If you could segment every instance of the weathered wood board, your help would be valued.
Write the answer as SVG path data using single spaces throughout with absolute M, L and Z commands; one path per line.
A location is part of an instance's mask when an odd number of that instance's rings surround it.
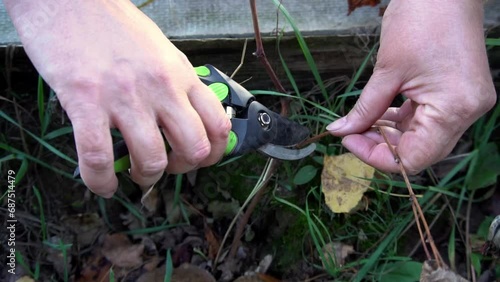
M 230 38 L 247 37 L 253 34 L 251 15 L 248 0 L 154 0 L 149 4 L 141 8 L 162 30 L 166 35 L 173 39 L 199 38 Z M 344 35 L 375 34 L 379 31 L 381 8 L 387 6 L 389 0 L 381 0 L 380 4 L 374 7 L 366 6 L 357 9 L 348 16 L 348 0 L 312 0 L 308 1 L 296 0 L 282 0 L 283 6 L 287 9 L 301 31 L 308 35 Z M 279 0 L 256 0 L 262 34 L 270 34 L 277 28 L 290 32 L 292 28 L 286 22 L 283 15 L 278 13 L 274 1 L 279 2 Z M 67 5 L 72 0 L 45 0 L 36 2 L 40 7 L 36 12 L 25 19 L 36 29 L 43 28 L 44 24 L 52 18 L 56 18 L 61 9 L 61 5 Z M 19 40 L 5 10 L 4 3 L 0 1 L 0 44 L 8 44 L 18 42 Z M 500 24 L 500 0 L 488 0 L 485 4 L 485 27 L 489 28 Z M 132 0 L 137 6 L 147 0 Z
M 268 89 L 273 87 L 261 64 L 252 54 L 255 49 L 251 16 L 248 0 L 213 0 L 209 1 L 189 0 L 155 0 L 150 4 L 141 9 L 153 19 L 178 48 L 185 53 L 194 65 L 209 63 L 230 74 L 239 65 L 244 38 L 249 38 L 247 51 L 244 65 L 235 78 L 238 82 L 250 79 L 244 85 L 251 89 Z M 312 51 L 323 80 L 350 78 L 366 56 L 378 36 L 381 18 L 379 14 L 382 7 L 386 6 L 389 0 L 382 0 L 380 5 L 373 7 L 364 7 L 357 9 L 348 16 L 347 0 L 313 0 L 309 1 L 283 0 L 283 4 L 294 18 L 301 32 L 307 36 L 307 43 Z M 275 65 L 280 77 L 287 81 L 277 53 L 276 42 L 273 33 L 277 26 L 290 33 L 292 29 L 281 14 L 277 17 L 277 9 L 272 0 L 257 0 L 260 27 L 265 40 L 265 49 L 271 63 Z M 7 16 L 3 3 L 0 3 L 0 62 L 9 62 L 12 67 L 9 72 L 25 75 L 34 71 L 21 47 L 9 53 L 6 46 L 19 42 L 16 33 Z M 304 89 L 311 89 L 315 82 L 295 38 L 285 37 L 281 42 L 280 49 L 299 86 Z M 500 25 L 500 0 L 490 0 L 485 3 L 485 30 Z M 72 0 L 45 0 L 38 3 L 64 4 Z M 142 4 L 146 0 L 132 0 L 136 4 Z M 57 17 L 57 7 L 50 14 Z M 1 63 L 0 69 L 4 69 L 5 65 Z M 43 17 L 44 9 L 40 8 Z M 371 74 L 369 69 L 365 75 Z M 290 85 L 284 86 L 291 90 Z

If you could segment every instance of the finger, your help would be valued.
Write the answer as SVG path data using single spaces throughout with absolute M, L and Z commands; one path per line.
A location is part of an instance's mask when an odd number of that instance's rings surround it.
M 195 86 L 189 94 L 189 99 L 192 105 L 199 115 L 204 125 L 211 147 L 211 151 L 207 158 L 200 163 L 199 166 L 209 166 L 214 164 L 222 158 L 228 142 L 229 131 L 231 130 L 231 122 L 224 110 L 221 103 L 213 93 L 211 89 L 201 83 Z
M 380 119 L 385 120 L 391 120 L 397 122 L 401 122 L 409 115 L 413 112 L 413 104 L 412 100 L 408 99 L 400 106 L 402 107 L 392 107 L 388 108 L 386 112 L 382 115 Z
M 396 107 L 391 107 L 382 115 L 381 120 L 386 120 L 396 122 L 394 127 L 402 131 L 407 131 L 415 111 L 417 104 L 409 99 L 404 102 L 402 106 L 398 108 Z
M 108 116 L 101 110 L 100 106 L 86 103 L 80 103 L 77 108 L 72 109 L 68 109 L 67 113 L 72 123 L 74 134 L 81 176 L 84 182 L 89 189 L 95 193 L 103 197 L 108 198 L 112 197 L 118 186 L 118 182 L 114 172 L 113 163 L 112 141 L 109 129 L 110 128 Z
M 386 126 L 379 126 L 376 128 L 374 128 L 367 131 L 361 134 L 362 135 L 373 140 L 374 141 L 378 143 L 384 143 L 386 142 L 381 133 L 382 130 L 384 134 L 391 145 L 396 146 L 400 143 L 400 139 L 403 133 L 397 129 L 392 127 Z
M 186 93 L 182 94 L 170 95 L 168 105 L 163 104 L 159 105 L 158 116 L 160 124 L 172 150 L 168 155 L 169 162 L 167 168 L 167 172 L 172 173 L 183 173 L 191 170 L 195 168 L 210 155 L 211 147 L 210 142 L 200 117 L 189 101 Z
M 393 72 L 388 72 L 380 70 L 376 70 L 368 82 L 356 104 L 350 112 L 344 117 L 327 126 L 327 128 L 333 135 L 340 136 L 356 133 L 360 133 L 368 129 L 377 120 L 384 114 L 394 98 L 396 96 L 401 84 L 401 80 L 399 76 Z
M 387 172 L 399 172 L 399 167 L 391 151 L 386 143 L 379 140 L 374 140 L 373 136 L 367 136 L 363 134 L 353 134 L 344 137 L 342 141 L 343 146 L 347 148 L 352 153 L 364 162 L 380 170 Z
M 135 106 L 132 110 L 126 110 L 127 114 L 116 115 L 115 124 L 119 129 L 123 136 L 128 148 L 131 162 L 131 177 L 133 181 L 141 186 L 149 186 L 157 182 L 163 174 L 167 165 L 167 154 L 163 138 L 153 113 L 139 106 Z
M 411 174 L 415 174 L 447 156 L 452 150 L 459 139 L 463 132 L 455 132 L 452 125 L 442 127 L 437 125 L 436 123 L 428 123 L 428 126 L 421 126 L 417 128 L 419 129 L 406 131 L 401 138 L 398 147 L 398 153 L 407 172 Z

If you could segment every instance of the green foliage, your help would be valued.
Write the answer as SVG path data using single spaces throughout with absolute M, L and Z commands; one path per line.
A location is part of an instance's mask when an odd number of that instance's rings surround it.
M 312 165 L 306 165 L 302 167 L 301 167 L 297 173 L 295 175 L 293 182 L 296 185 L 302 185 L 307 183 L 311 181 L 317 175 L 318 169 L 318 168 Z
M 169 249 L 167 252 L 166 260 L 165 264 L 166 268 L 164 279 L 164 282 L 168 282 L 172 281 L 173 267 L 173 262 L 171 254 L 171 250 Z
M 485 42 L 486 46 L 500 46 L 500 38 L 487 38 Z
M 493 185 L 497 181 L 497 177 L 500 173 L 500 156 L 497 145 L 494 143 L 490 142 L 479 148 L 477 153 L 473 159 L 471 164 L 470 173 L 468 173 L 465 182 L 466 185 L 469 190 L 475 190 Z
M 412 282 L 419 281 L 422 268 L 422 263 L 414 261 L 399 261 L 401 262 L 388 263 L 382 266 L 380 270 L 380 274 L 376 277 L 375 281 L 389 281 L 408 282 Z

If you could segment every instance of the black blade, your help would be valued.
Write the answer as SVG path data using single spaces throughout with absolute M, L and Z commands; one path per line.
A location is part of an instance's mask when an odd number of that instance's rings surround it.
M 276 113 L 271 112 L 272 119 L 277 129 L 277 133 L 274 139 L 269 143 L 284 146 L 291 146 L 296 145 L 300 143 L 310 136 L 310 131 L 307 127 L 303 126 L 296 122 L 283 117 Z

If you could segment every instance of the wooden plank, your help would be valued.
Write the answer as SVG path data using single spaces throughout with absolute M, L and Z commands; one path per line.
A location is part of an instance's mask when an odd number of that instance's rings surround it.
M 376 37 L 305 37 L 310 48 L 323 80 L 342 77 L 345 82 L 356 70 L 369 51 L 369 47 L 375 42 Z M 185 53 L 194 66 L 206 64 L 211 64 L 230 75 L 240 63 L 244 43 L 244 39 L 199 39 L 197 40 L 171 40 L 181 51 Z M 294 37 L 287 37 L 281 40 L 280 49 L 283 56 L 301 89 L 310 89 L 316 84 L 297 42 Z M 252 53 L 256 50 L 254 39 L 249 39 L 243 67 L 235 76 L 235 80 L 241 82 L 246 81 L 244 86 L 250 89 L 274 89 L 273 85 L 258 59 Z M 0 48 L 0 68 L 5 68 L 4 61 L 13 67 L 9 71 L 14 75 L 24 75 L 31 81 L 35 72 L 21 46 L 12 49 Z M 287 89 L 292 89 L 284 72 L 277 51 L 275 38 L 264 38 L 264 46 L 268 59 L 274 67 L 278 75 Z

